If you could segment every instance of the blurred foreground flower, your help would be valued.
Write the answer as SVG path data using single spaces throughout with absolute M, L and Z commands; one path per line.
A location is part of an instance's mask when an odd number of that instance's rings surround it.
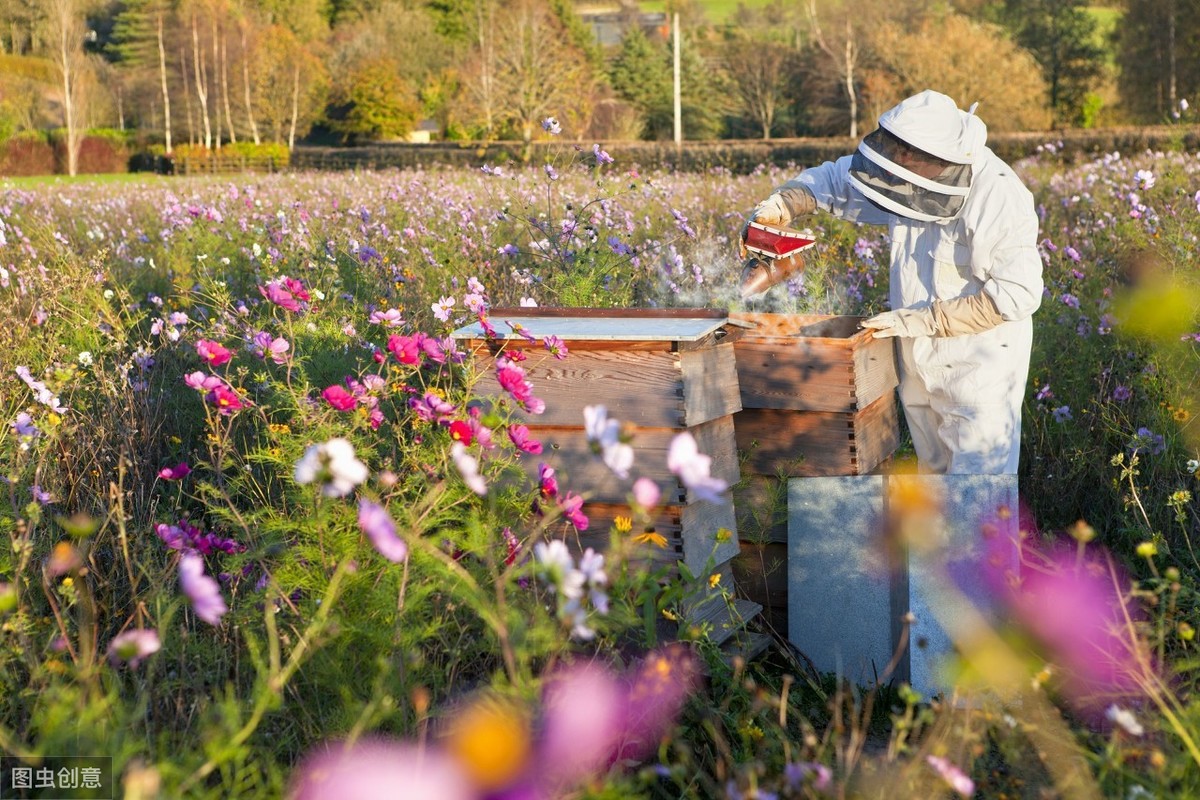
M 308 446 L 302 459 L 295 464 L 294 479 L 298 484 L 320 483 L 322 494 L 331 497 L 345 497 L 368 477 L 368 468 L 356 458 L 353 446 L 347 439 L 336 437 L 324 443 Z
M 161 645 L 157 632 L 152 629 L 133 629 L 120 634 L 111 641 L 108 650 L 108 657 L 111 663 L 115 666 L 121 663 L 126 663 L 132 668 L 137 668 L 143 659 L 160 650 Z
M 385 508 L 363 497 L 359 503 L 358 523 L 376 550 L 388 560 L 397 563 L 405 561 L 408 554 L 407 544 L 398 536 L 395 524 Z
M 166 467 L 160 470 L 158 474 L 161 479 L 168 480 L 179 480 L 191 473 L 191 469 L 187 463 L 182 462 L 174 467 Z
M 727 482 L 710 475 L 712 458 L 700 453 L 694 437 L 688 431 L 675 436 L 669 448 L 667 460 L 668 469 L 680 478 L 685 487 L 693 491 L 699 499 L 715 503 L 724 503 L 721 494 L 727 487 Z
M 975 794 L 975 783 L 956 766 L 944 758 L 933 755 L 928 755 L 925 760 L 953 790 L 963 797 L 970 798 Z
M 193 609 L 199 618 L 211 625 L 218 625 L 222 616 L 229 611 L 222 597 L 218 583 L 204 572 L 204 559 L 194 551 L 183 552 L 179 565 L 179 579 L 182 590 L 192 603 Z
M 488 694 L 444 716 L 450 721 L 439 743 L 419 747 L 413 743 L 371 739 L 342 749 L 336 746 L 308 755 L 293 775 L 289 800 L 374 800 L 391 797 L 407 800 L 550 800 L 568 795 L 583 782 L 624 761 L 644 758 L 654 752 L 673 726 L 689 695 L 695 690 L 699 673 L 693 653 L 678 643 L 648 655 L 642 663 L 621 674 L 592 663 L 567 666 L 545 677 L 539 711 Z

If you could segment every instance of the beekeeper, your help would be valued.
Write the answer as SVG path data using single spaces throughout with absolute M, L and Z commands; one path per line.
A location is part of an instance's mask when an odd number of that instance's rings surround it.
M 961 111 L 950 97 L 931 90 L 906 99 L 880 116 L 878 129 L 864 138 L 855 153 L 804 171 L 757 206 L 751 218 L 765 224 L 784 225 L 819 208 L 849 221 L 888 225 L 891 239 L 890 310 L 862 322 L 877 337 L 897 337 L 901 400 L 922 472 L 940 474 L 1015 474 L 1018 466 L 1022 409 L 1032 344 L 1032 319 L 1043 295 L 1042 264 L 1037 248 L 1038 223 L 1033 198 L 1011 168 L 986 147 L 986 126 L 973 112 Z

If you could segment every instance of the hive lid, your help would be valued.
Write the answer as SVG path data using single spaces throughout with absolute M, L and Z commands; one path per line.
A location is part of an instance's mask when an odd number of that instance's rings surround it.
M 665 316 L 653 315 L 643 310 L 614 310 L 611 315 L 537 315 L 534 309 L 521 309 L 534 314 L 512 315 L 500 315 L 494 310 L 488 319 L 498 338 L 505 339 L 521 338 L 514 326 L 521 326 L 526 332 L 540 339 L 549 336 L 556 336 L 565 341 L 577 340 L 646 341 L 696 341 L 728 325 L 725 315 L 687 316 Z M 482 325 L 477 321 L 452 332 L 454 339 L 483 339 L 485 335 Z

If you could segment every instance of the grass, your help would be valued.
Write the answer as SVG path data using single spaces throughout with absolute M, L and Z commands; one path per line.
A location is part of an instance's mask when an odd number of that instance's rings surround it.
M 165 180 L 164 176 L 159 176 L 148 173 L 103 173 L 101 174 L 82 174 L 74 176 L 62 175 L 52 175 L 0 177 L 0 189 L 23 189 L 64 184 L 110 184 L 143 183 L 152 184 L 157 180 Z

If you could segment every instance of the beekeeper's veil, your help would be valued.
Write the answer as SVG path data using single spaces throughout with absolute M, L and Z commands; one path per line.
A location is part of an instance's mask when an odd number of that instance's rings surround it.
M 927 90 L 903 101 L 880 116 L 878 129 L 864 138 L 853 157 L 849 175 L 850 183 L 872 202 L 887 211 L 916 220 L 938 222 L 954 218 L 963 207 L 972 182 L 974 164 L 983 156 L 986 139 L 986 125 L 972 112 L 961 111 L 949 96 Z

